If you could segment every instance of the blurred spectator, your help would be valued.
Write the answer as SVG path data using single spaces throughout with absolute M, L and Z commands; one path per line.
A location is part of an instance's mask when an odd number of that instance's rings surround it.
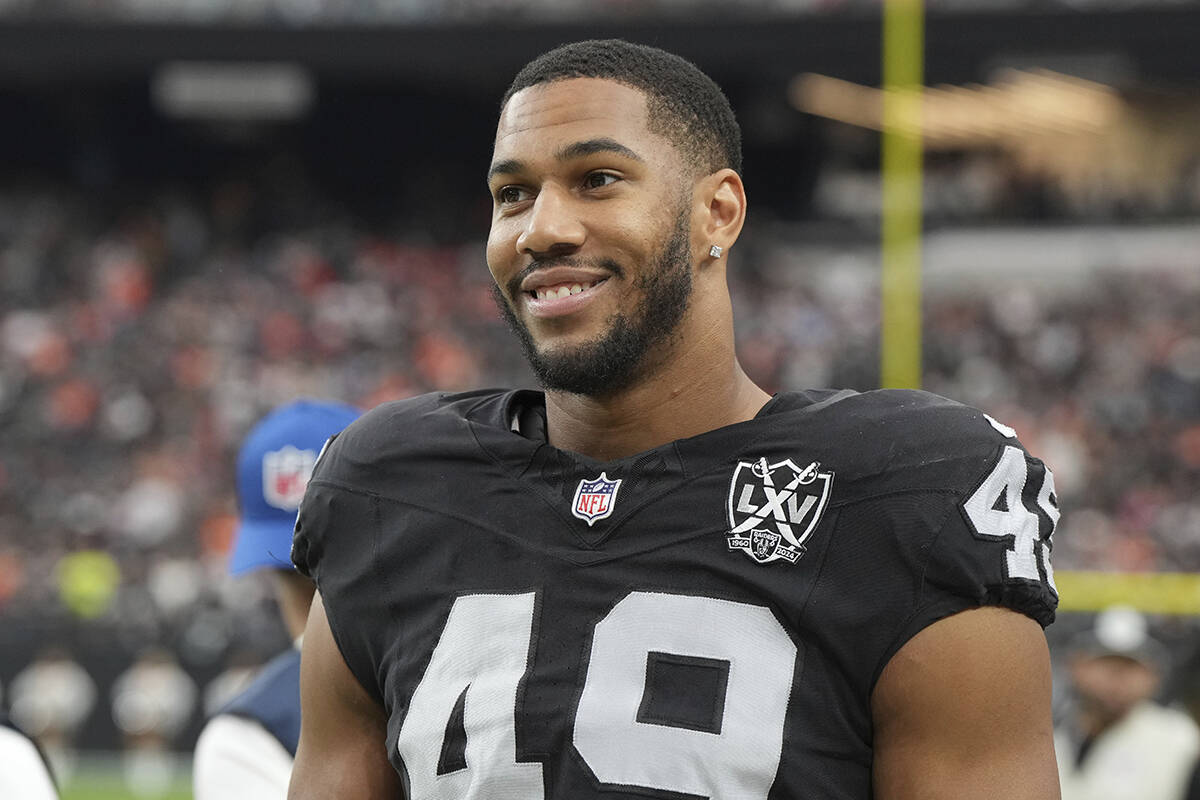
M 96 701 L 96 685 L 86 671 L 63 648 L 51 647 L 41 652 L 33 662 L 14 677 L 9 690 L 12 720 L 39 744 L 50 763 L 54 774 L 66 782 L 73 775 L 76 757 L 73 747 L 74 737 L 91 713 Z
M 359 416 L 359 410 L 343 404 L 297 401 L 275 410 L 255 426 L 248 435 L 239 453 L 237 484 L 241 516 L 230 566 L 230 573 L 265 572 L 274 589 L 280 613 L 293 640 L 298 644 L 303 633 L 316 585 L 295 570 L 289 559 L 296 514 L 315 463 L 326 442 Z M 271 660 L 250 685 L 209 720 L 197 741 L 193 769 L 195 800 L 285 800 L 300 731 L 299 647 L 291 647 Z
M 1149 635 L 1145 618 L 1130 607 L 1112 607 L 1097 616 L 1095 627 L 1072 641 L 1069 666 L 1075 702 L 1071 718 L 1055 733 L 1063 800 L 1182 800 L 1200 749 L 1200 731 L 1187 713 L 1155 703 L 1168 653 Z
M 178 766 L 171 752 L 175 740 L 189 721 L 196 704 L 197 689 L 194 681 L 181 667 L 171 652 L 162 648 L 149 648 L 139 655 L 138 660 L 117 678 L 112 691 L 112 717 L 125 738 L 124 767 L 127 788 L 137 797 L 154 797 L 164 794 L 175 778 Z

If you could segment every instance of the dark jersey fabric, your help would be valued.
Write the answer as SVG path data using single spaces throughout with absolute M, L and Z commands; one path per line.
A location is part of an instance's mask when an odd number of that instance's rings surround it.
M 585 685 L 596 626 L 629 596 L 709 598 L 768 610 L 796 648 L 788 676 L 751 645 L 743 656 L 646 652 L 638 721 L 665 736 L 729 737 L 740 709 L 724 702 L 737 670 L 757 670 L 765 686 L 790 681 L 778 767 L 769 783 L 769 798 L 869 798 L 872 755 L 870 692 L 889 658 L 918 631 L 949 614 L 984 604 L 1006 605 L 1046 625 L 1052 621 L 1057 601 L 1047 558 L 1053 522 L 1037 494 L 1049 481 L 1042 463 L 1021 451 L 1029 480 L 1015 491 L 1038 535 L 1035 577 L 1010 574 L 1013 538 L 978 531 L 962 505 L 993 472 L 1007 448 L 1020 447 L 976 410 L 931 394 L 911 391 L 785 393 L 775 396 L 754 419 L 603 464 L 513 431 L 515 418 L 527 433 L 545 405 L 539 392 L 486 391 L 456 395 L 434 394 L 379 406 L 331 442 L 315 469 L 297 521 L 292 560 L 318 584 L 336 642 L 353 674 L 388 712 L 388 753 L 400 775 L 410 779 L 396 744 L 415 691 L 425 675 L 457 599 L 470 595 L 535 595 L 528 660 L 514 707 L 495 724 L 515 726 L 516 762 L 541 764 L 545 797 L 579 800 L 706 795 L 671 789 L 672 764 L 660 765 L 658 784 L 602 782 L 576 746 L 575 717 Z M 764 463 L 817 464 L 832 476 L 826 504 L 798 559 L 761 562 L 730 546 L 731 509 L 740 498 L 735 472 Z M 589 523 L 571 514 L 576 490 L 601 475 L 622 481 L 610 516 Z M 478 768 L 461 757 L 462 716 L 473 700 L 468 690 L 447 709 L 439 773 Z M 700 621 L 680 618 L 669 623 L 685 628 Z M 690 775 L 703 767 L 680 765 Z
M 284 748 L 294 757 L 298 743 L 301 723 L 299 679 L 300 669 L 300 651 L 293 647 L 272 659 L 261 669 L 248 686 L 221 709 L 218 713 L 230 714 L 254 720 L 260 724 L 277 739 Z

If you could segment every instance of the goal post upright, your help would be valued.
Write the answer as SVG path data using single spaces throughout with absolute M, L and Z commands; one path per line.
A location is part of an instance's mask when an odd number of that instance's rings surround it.
M 924 0 L 883 0 L 883 124 L 881 170 L 881 342 L 881 386 L 889 388 L 919 388 L 921 384 L 921 262 L 923 163 L 921 125 L 921 102 L 924 67 Z

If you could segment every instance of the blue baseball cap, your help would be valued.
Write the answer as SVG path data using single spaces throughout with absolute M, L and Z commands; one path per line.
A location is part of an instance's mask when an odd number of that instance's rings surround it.
M 292 569 L 290 554 L 296 516 L 304 491 L 321 450 L 329 438 L 343 429 L 362 413 L 359 409 L 340 403 L 301 400 L 277 408 L 253 427 L 246 437 L 239 452 L 237 466 L 237 488 L 240 515 L 230 562 L 230 572 L 235 575 L 259 568 Z

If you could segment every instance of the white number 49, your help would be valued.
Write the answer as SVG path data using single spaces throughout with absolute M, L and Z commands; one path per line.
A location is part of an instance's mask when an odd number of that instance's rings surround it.
M 661 790 L 717 798 L 766 800 L 782 758 L 784 730 L 798 649 L 769 608 L 712 598 L 632 591 L 595 625 L 583 691 L 575 711 L 573 746 L 601 783 L 625 787 L 622 791 Z M 545 800 L 542 762 L 517 760 L 516 717 L 521 685 L 529 668 L 536 610 L 535 593 L 512 595 L 463 595 L 456 599 L 424 675 L 413 695 L 396 744 L 408 773 L 410 800 Z M 718 700 L 720 729 L 689 729 L 639 718 L 651 658 L 668 654 L 673 658 L 726 665 Z M 450 727 L 460 727 L 458 752 L 449 757 Z
M 1028 477 L 1028 468 L 1024 451 L 1017 447 L 1006 445 L 992 472 L 964 503 L 964 509 L 978 536 L 989 539 L 1012 539 L 1012 545 L 1006 552 L 1006 577 L 1040 580 L 1039 561 L 1044 569 L 1046 583 L 1057 593 L 1048 553 L 1048 541 L 1060 517 L 1054 486 L 1053 474 L 1047 467 L 1036 500 L 1038 506 L 1050 519 L 1050 529 L 1045 536 L 1041 535 L 1038 515 L 1026 508 L 1022 500 Z

